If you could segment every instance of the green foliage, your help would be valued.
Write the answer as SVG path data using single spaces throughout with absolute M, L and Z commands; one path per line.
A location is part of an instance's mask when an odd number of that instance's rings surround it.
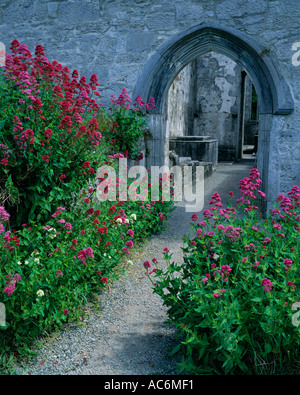
M 269 217 L 264 220 L 258 215 L 254 192 L 259 184 L 258 174 L 252 171 L 252 176 L 241 181 L 240 187 L 244 197 L 238 200 L 240 211 L 236 211 L 232 206 L 223 207 L 219 196 L 216 192 L 212 197 L 210 209 L 203 212 L 205 218 L 199 222 L 196 213 L 192 217 L 192 237 L 185 237 L 184 264 L 180 266 L 171 261 L 173 255 L 166 251 L 164 255 L 167 266 L 165 270 L 156 265 L 156 271 L 149 272 L 149 279 L 154 283 L 154 291 L 161 296 L 168 309 L 169 321 L 175 323 L 184 339 L 178 347 L 183 357 L 181 368 L 192 374 L 256 374 L 285 373 L 292 370 L 296 371 L 300 347 L 300 325 L 296 325 L 293 319 L 295 312 L 292 307 L 299 299 L 300 280 L 299 257 L 299 188 L 294 186 L 288 197 L 278 196 L 278 206 L 271 211 Z M 263 197 L 264 193 L 257 191 Z
M 116 168 L 113 157 L 119 153 L 106 144 L 100 133 L 112 125 L 112 120 L 96 101 L 98 83 L 96 75 L 92 75 L 88 84 L 84 76 L 79 79 L 76 69 L 72 72 L 55 61 L 49 63 L 41 46 L 37 46 L 33 57 L 25 45 L 13 40 L 11 48 L 13 55 L 6 55 L 6 68 L 0 71 L 0 232 L 2 240 L 0 244 L 0 301 L 5 307 L 5 327 L 0 327 L 0 371 L 8 371 L 14 354 L 30 356 L 32 342 L 42 334 L 59 328 L 68 322 L 81 320 L 83 312 L 82 308 L 93 295 L 117 278 L 130 253 L 136 242 L 140 242 L 153 233 L 159 233 L 165 226 L 165 221 L 173 207 L 173 202 L 153 201 L 149 198 L 121 201 L 100 200 L 97 194 L 101 179 L 96 171 L 107 165 Z M 143 117 L 129 113 L 119 100 L 114 115 L 126 135 L 126 139 L 137 138 L 144 123 Z M 126 145 L 133 156 L 135 147 Z M 139 105 L 142 109 L 144 105 L 138 97 Z
M 147 138 L 146 125 L 147 111 L 151 110 L 155 107 L 153 98 L 150 98 L 149 103 L 144 103 L 139 94 L 133 103 L 128 94 L 126 89 L 124 87 L 117 100 L 113 94 L 111 99 L 112 99 L 111 113 L 109 116 L 110 124 L 103 130 L 103 134 L 114 152 L 123 154 L 128 158 L 137 160 L 142 159 L 140 150 L 144 140 Z

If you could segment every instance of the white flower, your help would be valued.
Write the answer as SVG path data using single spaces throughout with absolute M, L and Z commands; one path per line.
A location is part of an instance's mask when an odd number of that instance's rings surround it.
M 103 256 L 106 257 L 106 253 L 104 253 Z
M 20 261 L 18 261 L 17 264 L 20 265 L 23 263 Z
M 130 217 L 131 219 L 136 220 L 136 214 L 131 214 Z
M 35 258 L 34 261 L 35 263 L 39 264 L 40 260 L 39 258 Z
M 44 291 L 42 290 L 38 290 L 36 294 L 39 296 L 37 297 L 41 297 L 44 296 Z
M 118 223 L 122 223 L 122 219 L 121 218 L 117 218 L 116 222 Z
M 52 239 L 56 237 L 56 229 L 52 228 L 50 228 L 49 227 L 48 232 L 51 232 L 50 237 L 51 239 L 52 237 Z
M 26 259 L 24 263 L 26 266 L 28 263 L 28 261 Z
M 129 224 L 129 219 L 126 218 L 125 220 L 125 224 Z
M 39 252 L 36 250 L 34 250 L 31 254 L 31 256 L 38 255 L 39 255 Z
M 133 265 L 133 264 L 132 260 L 128 260 L 127 263 L 129 265 Z

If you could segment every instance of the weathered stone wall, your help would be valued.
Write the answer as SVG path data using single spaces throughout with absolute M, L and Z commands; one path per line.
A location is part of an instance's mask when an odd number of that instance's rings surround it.
M 168 110 L 169 136 L 177 136 L 194 135 L 194 113 L 195 91 L 195 62 L 190 62 L 176 77 L 169 88 L 168 97 Z
M 213 52 L 212 52 L 197 58 L 197 90 L 195 106 L 194 135 L 207 135 L 214 139 L 218 139 L 219 156 L 219 160 L 234 160 L 236 155 L 236 145 L 238 129 L 238 124 L 237 120 L 239 104 L 238 104 L 241 81 L 241 67 L 226 56 Z
M 143 69 L 149 60 L 160 56 L 162 46 L 183 32 L 201 24 L 218 24 L 227 29 L 234 29 L 259 43 L 262 49 L 259 57 L 268 63 L 271 71 L 273 66 L 268 60 L 275 62 L 280 73 L 278 81 L 285 80 L 294 102 L 294 112 L 287 111 L 287 115 L 265 114 L 261 122 L 259 144 L 263 148 L 258 156 L 267 175 L 269 201 L 274 200 L 275 195 L 288 189 L 295 184 L 300 185 L 300 66 L 294 66 L 291 60 L 293 55 L 292 44 L 300 41 L 299 11 L 299 0 L 208 0 L 204 1 L 192 0 L 109 0 L 59 0 L 2 0 L 0 4 L 0 40 L 9 48 L 10 42 L 15 38 L 24 43 L 33 51 L 36 44 L 44 45 L 49 60 L 55 59 L 63 64 L 76 69 L 88 78 L 92 73 L 96 73 L 102 86 L 102 103 L 110 103 L 110 93 L 117 95 L 125 86 L 131 94 L 134 90 L 141 73 L 150 74 L 151 70 Z M 165 140 L 160 125 L 161 121 L 159 115 L 155 115 L 150 122 L 157 134 L 157 140 L 152 143 L 156 150 L 153 159 L 162 157 L 158 151 Z M 242 53 L 233 60 L 238 62 L 245 55 Z M 254 53 L 244 44 L 248 56 Z M 180 59 L 181 63 L 192 61 L 187 55 L 187 59 Z M 251 64 L 248 59 L 253 73 L 256 66 Z M 264 96 L 263 85 L 259 93 Z M 222 51 L 222 42 L 218 48 Z
M 215 52 L 211 52 L 201 56 L 186 66 L 176 77 L 169 88 L 168 95 L 168 110 L 169 136 L 207 136 L 218 141 L 219 153 L 219 160 L 234 160 L 236 156 L 237 133 L 239 132 L 239 127 L 237 119 L 239 108 L 239 101 L 241 82 L 241 67 L 229 58 Z

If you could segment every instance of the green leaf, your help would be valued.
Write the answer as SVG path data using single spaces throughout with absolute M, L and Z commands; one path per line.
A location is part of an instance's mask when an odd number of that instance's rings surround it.
M 257 297 L 252 299 L 251 300 L 251 301 L 256 302 L 261 302 L 261 298 Z

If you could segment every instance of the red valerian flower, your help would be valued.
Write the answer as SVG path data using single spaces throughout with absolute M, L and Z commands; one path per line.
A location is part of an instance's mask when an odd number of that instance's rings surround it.
M 40 57 L 45 55 L 44 48 L 40 45 L 38 44 L 35 49 L 35 53 L 36 57 Z
M 273 284 L 269 279 L 265 278 L 262 281 L 261 285 L 264 287 L 264 291 L 266 292 L 270 292 L 272 290 L 272 286 Z
M 145 261 L 143 264 L 143 266 L 147 269 L 151 267 L 151 265 L 149 261 Z
M 108 281 L 107 277 L 103 277 L 103 279 L 102 277 L 100 281 L 104 283 L 107 283 Z
M 45 162 L 49 162 L 49 155 L 45 155 L 41 157 L 44 161 L 45 159 Z
M 97 74 L 92 74 L 91 79 L 90 77 L 90 82 L 94 85 L 99 86 L 98 79 L 96 75 Z
M 95 210 L 94 213 L 95 217 L 99 216 L 101 212 L 99 209 Z
M 64 179 L 67 177 L 65 176 L 67 175 L 63 174 L 59 176 L 59 179 L 62 181 L 60 182 L 64 182 Z
M 79 75 L 77 70 L 75 68 L 74 71 L 72 73 L 72 78 L 73 78 L 77 79 Z
M 44 132 L 45 137 L 49 139 L 52 137 L 53 133 L 54 132 L 50 129 L 46 129 Z
M 82 168 L 90 168 L 90 162 L 89 161 L 85 161 L 82 166 Z
M 40 98 L 37 98 L 33 100 L 32 103 L 34 109 L 37 110 L 42 107 L 43 107 L 43 105 Z
M 63 314 L 68 315 L 69 313 L 70 312 L 66 309 L 64 309 L 63 312 Z

